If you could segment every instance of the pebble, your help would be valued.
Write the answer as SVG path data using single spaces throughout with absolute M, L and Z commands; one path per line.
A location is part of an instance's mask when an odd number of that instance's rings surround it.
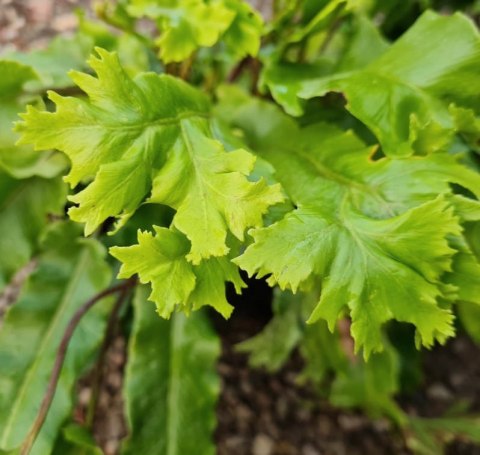
M 317 425 L 318 431 L 320 436 L 327 437 L 332 433 L 333 425 L 331 420 L 328 416 L 320 415 L 317 419 L 318 423 Z
M 306 445 L 302 447 L 302 455 L 320 455 L 320 453 L 316 448 L 309 444 Z
M 450 401 L 453 397 L 452 393 L 442 384 L 438 383 L 433 383 L 427 390 L 427 395 L 430 399 L 434 400 L 443 401 Z
M 252 447 L 252 455 L 273 455 L 274 443 L 270 437 L 264 434 L 258 434 L 254 439 Z
M 75 28 L 78 24 L 78 19 L 76 15 L 68 13 L 69 14 L 64 14 L 56 17 L 52 22 L 52 29 L 58 32 L 66 32 Z
M 361 429 L 365 426 L 365 418 L 360 416 L 343 414 L 338 416 L 338 420 L 340 427 L 344 430 L 348 432 L 352 432 L 357 431 Z

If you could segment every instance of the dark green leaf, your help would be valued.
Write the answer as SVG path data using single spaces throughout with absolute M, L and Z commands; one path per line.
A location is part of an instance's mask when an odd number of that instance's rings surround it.
M 111 278 L 111 272 L 104 261 L 105 251 L 95 240 L 79 239 L 79 228 L 71 224 L 58 223 L 49 230 L 42 245 L 43 252 L 39 258 L 39 264 L 22 291 L 18 301 L 7 312 L 0 334 L 0 449 L 11 450 L 20 445 L 35 418 L 47 385 L 61 338 L 70 319 L 77 309 L 90 298 L 107 286 Z M 46 455 L 50 454 L 58 432 L 64 420 L 71 412 L 73 387 L 77 377 L 89 363 L 94 352 L 102 339 L 108 307 L 108 302 L 101 302 L 82 319 L 71 341 L 52 405 L 46 420 L 31 451 L 31 455 Z
M 129 349 L 125 388 L 125 395 L 129 425 L 131 432 L 122 453 L 126 455 L 149 454 L 181 455 L 192 454 L 213 455 L 215 451 L 212 433 L 216 423 L 215 407 L 220 385 L 215 369 L 215 364 L 220 352 L 219 342 L 209 323 L 204 312 L 197 312 L 188 317 L 180 313 L 175 314 L 170 321 L 163 320 L 155 316 L 153 307 L 147 302 L 148 288 L 143 287 L 138 289 L 134 302 L 135 320 Z

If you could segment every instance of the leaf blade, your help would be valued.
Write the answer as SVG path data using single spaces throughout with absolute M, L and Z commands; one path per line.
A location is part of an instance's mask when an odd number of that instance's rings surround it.
M 125 395 L 127 402 L 127 413 L 131 431 L 130 437 L 126 440 L 122 453 L 126 455 L 151 452 L 172 455 L 191 453 L 214 454 L 215 448 L 212 439 L 212 432 L 215 425 L 214 409 L 219 390 L 219 380 L 215 371 L 215 363 L 219 353 L 219 343 L 209 325 L 205 314 L 196 313 L 188 318 L 177 312 L 170 322 L 153 317 L 153 309 L 146 303 L 147 289 L 139 288 L 134 301 L 135 313 L 134 332 L 129 347 L 129 361 L 127 368 L 125 387 Z M 192 371 L 197 372 L 194 379 Z
M 103 259 L 104 251 L 95 241 L 77 242 L 78 230 L 70 225 L 58 225 L 51 229 L 45 240 L 45 253 L 41 256 L 39 268 L 31 277 L 18 301 L 7 313 L 0 334 L 0 381 L 2 385 L 0 397 L 0 448 L 9 450 L 19 445 L 32 423 L 45 390 L 60 340 L 60 336 L 76 309 L 90 297 L 105 287 L 110 280 L 111 274 Z M 82 320 L 71 342 L 50 412 L 32 449 L 32 454 L 50 454 L 58 430 L 71 409 L 71 392 L 76 376 L 85 366 L 94 350 L 100 342 L 106 318 L 105 308 L 97 307 Z

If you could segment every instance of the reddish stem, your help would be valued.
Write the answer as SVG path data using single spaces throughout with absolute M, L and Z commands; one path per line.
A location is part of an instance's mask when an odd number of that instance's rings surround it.
M 28 455 L 44 423 L 53 400 L 62 368 L 66 355 L 68 346 L 76 328 L 82 318 L 97 302 L 110 295 L 120 291 L 124 291 L 134 286 L 136 282 L 134 278 L 129 280 L 121 284 L 114 286 L 99 293 L 90 299 L 81 306 L 72 317 L 69 322 L 63 336 L 57 352 L 54 365 L 44 397 L 37 415 L 23 443 L 20 451 L 20 455 Z

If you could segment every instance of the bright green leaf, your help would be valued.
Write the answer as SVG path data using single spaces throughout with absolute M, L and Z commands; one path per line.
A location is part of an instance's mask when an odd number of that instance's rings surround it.
M 235 16 L 229 27 L 224 34 L 223 39 L 231 53 L 237 57 L 244 57 L 245 55 L 256 56 L 259 51 L 263 21 L 260 14 L 251 7 L 248 3 L 243 0 L 225 0 L 226 6 L 235 12 Z
M 109 252 L 123 263 L 118 277 L 127 278 L 138 272 L 141 283 L 151 283 L 152 291 L 149 299 L 157 304 L 157 311 L 163 318 L 169 318 L 178 305 L 188 314 L 191 310 L 196 310 L 205 305 L 209 305 L 213 307 L 225 317 L 230 315 L 232 308 L 225 298 L 225 281 L 233 283 L 238 293 L 244 285 L 237 268 L 227 257 L 206 259 L 196 266 L 187 261 L 186 256 L 190 248 L 190 243 L 183 234 L 164 228 L 154 226 L 156 235 L 146 232 L 138 231 L 138 245 L 127 247 L 112 247 Z
M 242 150 L 227 152 L 212 136 L 208 102 L 204 95 L 183 82 L 170 76 L 142 73 L 132 80 L 121 67 L 116 54 L 97 49 L 101 58 L 91 58 L 90 63 L 97 73 L 98 78 L 82 73 L 72 73 L 73 80 L 90 96 L 89 100 L 61 97 L 53 92 L 50 96 L 57 105 L 56 113 L 41 112 L 31 107 L 24 116 L 25 122 L 19 125 L 19 130 L 23 131 L 22 142 L 34 143 L 37 149 L 55 148 L 65 152 L 73 164 L 66 180 L 73 186 L 84 180 L 94 178 L 93 182 L 70 199 L 79 205 L 69 211 L 72 220 L 86 222 L 85 230 L 88 235 L 108 217 L 132 214 L 143 201 L 153 187 L 150 201 L 167 205 L 178 210 L 172 223 L 193 242 L 189 258 L 196 264 L 203 258 L 225 255 L 228 250 L 226 240 L 228 230 L 241 240 L 246 227 L 262 225 L 262 216 L 270 206 L 284 199 L 278 186 L 267 186 L 264 181 L 250 182 L 247 178 L 253 170 L 254 156 Z M 156 98 L 159 103 L 151 103 Z
M 431 346 L 435 339 L 442 341 L 453 334 L 451 311 L 439 306 L 437 301 L 442 295 L 441 277 L 450 270 L 456 250 L 449 246 L 447 236 L 460 235 L 460 224 L 448 202 L 437 195 L 450 192 L 449 182 L 456 182 L 478 194 L 479 177 L 446 154 L 438 154 L 402 160 L 382 159 L 372 162 L 370 150 L 350 132 L 342 132 L 328 125 L 317 124 L 303 130 L 271 108 L 253 103 L 250 109 L 244 108 L 237 122 L 243 126 L 251 143 L 276 169 L 276 176 L 297 208 L 269 227 L 250 231 L 256 243 L 247 248 L 245 253 L 234 261 L 251 274 L 257 272 L 260 277 L 270 273 L 269 282 L 294 291 L 309 284 L 314 277 L 322 281 L 322 296 L 310 319 L 311 323 L 323 317 L 332 330 L 338 317 L 348 307 L 353 318 L 352 331 L 358 348 L 363 345 L 366 355 L 382 347 L 380 326 L 391 318 L 414 324 L 424 345 Z M 258 115 L 269 120 L 258 125 Z
M 246 2 L 239 0 L 215 0 L 211 1 L 197 0 L 162 0 L 158 1 L 148 0 L 132 0 L 128 10 L 133 16 L 138 17 L 146 16 L 157 21 L 161 34 L 157 41 L 160 49 L 160 56 L 164 62 L 180 62 L 187 59 L 200 47 L 212 47 L 223 37 L 227 46 L 232 53 L 239 57 L 246 55 L 256 55 L 259 49 L 262 26 L 261 16 L 250 7 Z

